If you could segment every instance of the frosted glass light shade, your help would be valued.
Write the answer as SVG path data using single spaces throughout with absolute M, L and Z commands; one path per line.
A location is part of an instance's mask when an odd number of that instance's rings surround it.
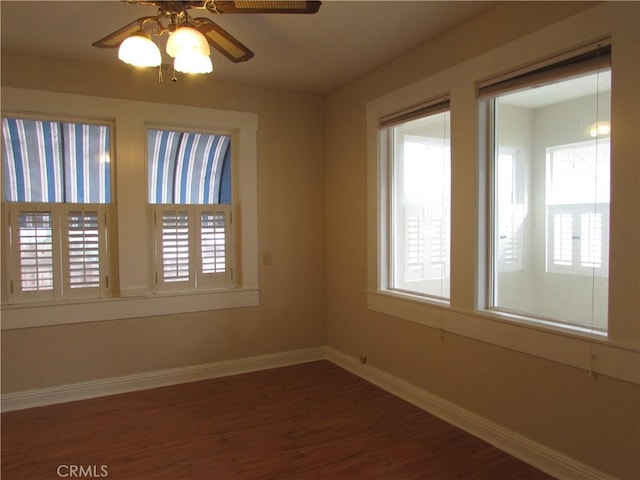
M 125 63 L 140 67 L 155 67 L 161 65 L 161 53 L 158 47 L 149 37 L 142 33 L 136 33 L 124 40 L 119 47 L 118 58 Z
M 213 72 L 213 65 L 210 57 L 198 50 L 192 49 L 183 49 L 175 58 L 174 63 L 174 67 L 176 71 L 184 73 L 192 73 L 201 74 Z
M 209 45 L 204 35 L 194 28 L 187 26 L 183 26 L 178 28 L 173 32 L 170 35 L 167 42 L 166 49 L 167 54 L 174 58 L 175 58 L 182 52 L 180 51 L 189 49 L 198 51 L 207 56 L 210 54 L 210 50 Z
M 604 136 L 608 136 L 611 130 L 610 123 L 606 121 L 601 121 L 593 124 L 588 127 L 589 131 L 589 136 L 593 138 Z

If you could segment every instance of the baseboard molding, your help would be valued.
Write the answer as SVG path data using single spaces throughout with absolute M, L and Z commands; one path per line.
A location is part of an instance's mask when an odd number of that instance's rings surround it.
M 270 354 L 241 359 L 144 373 L 71 384 L 53 387 L 5 394 L 1 395 L 1 411 L 5 412 L 99 397 L 178 384 L 239 374 L 326 359 L 326 346 L 308 349 Z
M 317 347 L 308 349 L 277 353 L 240 359 L 98 380 L 40 389 L 5 394 L 1 395 L 1 411 L 5 412 L 99 397 L 233 375 L 327 359 L 338 366 L 414 405 L 559 479 L 574 479 L 615 480 L 611 476 L 520 435 L 370 365 L 363 365 L 356 359 L 329 347 Z
M 467 432 L 543 471 L 559 479 L 575 480 L 579 479 L 614 480 L 614 477 L 590 467 L 547 447 L 531 440 L 477 415 L 381 370 L 366 364 L 362 365 L 360 361 L 330 347 L 327 350 L 327 359 L 338 366 L 385 390 L 390 393 Z

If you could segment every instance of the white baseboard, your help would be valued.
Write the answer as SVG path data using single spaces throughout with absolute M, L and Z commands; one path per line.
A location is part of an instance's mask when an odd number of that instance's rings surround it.
M 5 412 L 66 402 L 82 400 L 116 394 L 148 389 L 262 370 L 326 359 L 326 346 L 271 354 L 241 359 L 225 361 L 206 364 L 103 379 L 52 387 L 5 394 L 1 395 L 1 411 Z
M 477 437 L 519 459 L 559 479 L 576 480 L 596 479 L 601 480 L 614 480 L 614 477 L 575 460 L 545 446 L 531 440 L 430 393 L 370 365 L 362 364 L 356 359 L 329 347 L 327 351 L 327 359 L 342 368 L 433 415 Z
M 559 479 L 576 480 L 615 480 L 608 475 L 518 434 L 374 367 L 361 364 L 358 360 L 329 347 L 318 347 L 307 349 L 271 354 L 247 358 L 138 374 L 5 394 L 1 395 L 1 411 L 5 412 L 160 387 L 310 362 L 325 359 L 400 398 L 420 408 Z

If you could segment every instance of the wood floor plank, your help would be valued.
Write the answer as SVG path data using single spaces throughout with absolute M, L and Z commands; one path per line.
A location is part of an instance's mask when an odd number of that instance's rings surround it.
M 372 480 L 453 479 L 476 480 L 545 480 L 551 477 L 325 361 L 82 401 L 6 413 L 2 415 L 2 479 L 8 480 L 60 478 L 55 470 L 61 465 L 95 466 L 97 475 L 104 464 L 109 478 L 127 480 L 155 479 L 162 480 L 286 480 L 327 479 Z

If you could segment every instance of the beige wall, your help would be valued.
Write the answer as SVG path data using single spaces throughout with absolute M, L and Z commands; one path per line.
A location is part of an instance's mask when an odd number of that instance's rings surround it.
M 369 364 L 498 424 L 616 478 L 634 479 L 640 477 L 640 390 L 638 384 L 604 376 L 590 377 L 587 370 L 469 337 L 446 332 L 442 342 L 438 329 L 369 310 L 366 291 L 371 288 L 369 252 L 375 247 L 366 218 L 371 215 L 367 178 L 372 168 L 367 151 L 367 106 L 373 101 L 407 86 L 415 94 L 412 84 L 550 25 L 585 8 L 585 4 L 569 3 L 526 2 L 504 4 L 327 95 L 327 317 L 329 346 L 354 358 L 366 354 Z M 616 139 L 621 154 L 616 174 L 619 190 L 626 192 L 631 223 L 614 232 L 612 260 L 612 298 L 617 298 L 609 313 L 617 319 L 613 337 L 638 352 L 640 317 L 638 313 L 639 281 L 637 206 L 638 202 L 638 27 L 640 20 L 638 4 L 607 4 L 597 15 L 589 14 L 581 21 L 569 23 L 563 35 L 586 35 L 601 20 L 630 18 L 625 34 L 617 34 L 617 55 L 628 55 L 629 63 L 617 63 L 629 75 L 624 91 L 614 93 L 614 108 L 630 122 Z M 488 321 L 473 314 L 475 268 L 476 164 L 474 129 L 475 109 L 462 106 L 475 104 L 467 89 L 464 98 L 452 97 L 453 187 L 452 252 L 452 303 L 459 310 L 442 314 L 438 308 L 423 308 L 424 322 L 437 325 L 441 314 L 447 324 L 463 327 L 470 322 L 481 330 Z M 455 84 L 472 81 L 473 69 L 459 73 Z M 457 125 L 472 135 L 466 140 L 456 142 Z M 622 253 L 630 255 L 627 266 L 616 260 Z M 497 54 L 490 57 L 498 69 L 503 59 Z M 616 101 L 625 96 L 629 109 Z M 435 93 L 425 88 L 425 100 Z M 471 155 L 456 158 L 460 151 Z M 544 40 L 552 46 L 553 37 Z M 527 63 L 527 57 L 514 62 Z
M 257 113 L 258 214 L 259 258 L 263 249 L 272 253 L 272 266 L 259 265 L 260 305 L 256 307 L 92 323 L 2 331 L 2 392 L 6 393 L 139 373 L 321 346 L 326 344 L 324 234 L 324 99 L 322 95 L 301 94 L 216 81 L 215 76 L 195 79 L 185 77 L 176 83 L 158 84 L 156 72 L 143 73 L 126 68 L 117 70 L 101 65 L 88 65 L 45 58 L 32 58 L 2 53 L 2 86 L 128 99 Z
M 586 8 L 582 3 L 515 2 L 503 3 L 479 17 L 325 96 L 279 91 L 218 81 L 213 77 L 157 85 L 155 74 L 42 58 L 31 58 L 2 53 L 2 86 L 254 112 L 258 115 L 259 250 L 272 252 L 273 266 L 260 266 L 260 306 L 226 311 L 206 312 L 2 331 L 2 389 L 5 393 L 324 345 L 356 358 L 365 353 L 370 364 L 506 428 L 614 476 L 628 479 L 640 477 L 638 426 L 640 422 L 640 393 L 637 385 L 603 376 L 594 379 L 584 370 L 447 332 L 442 342 L 439 330 L 367 310 L 367 184 L 366 103 L 376 98 L 574 14 Z M 460 217 L 454 220 L 454 230 L 475 217 L 474 189 L 458 198 Z M 455 292 L 474 287 L 472 266 L 466 276 L 456 281 Z M 637 304 L 615 305 L 615 311 L 629 309 L 630 322 L 637 321 Z M 637 278 L 628 275 L 632 295 L 637 295 Z M 627 5 L 622 15 L 639 13 Z M 461 163 L 474 170 L 473 158 Z M 471 256 L 463 258 L 463 265 L 471 265 Z M 636 167 L 629 170 L 638 178 Z

